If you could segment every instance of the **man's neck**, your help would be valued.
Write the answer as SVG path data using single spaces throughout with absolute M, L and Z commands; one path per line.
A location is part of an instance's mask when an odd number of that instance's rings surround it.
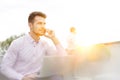
M 39 36 L 32 32 L 29 32 L 30 36 L 36 41 L 34 42 L 39 42 L 40 36 Z

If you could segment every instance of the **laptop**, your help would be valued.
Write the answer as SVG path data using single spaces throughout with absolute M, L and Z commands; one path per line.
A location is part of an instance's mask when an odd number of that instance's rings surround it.
M 46 77 L 58 74 L 64 74 L 62 75 L 69 73 L 71 73 L 74 69 L 74 56 L 45 56 L 43 60 L 43 64 L 41 69 L 39 73 L 40 73 L 39 76 L 40 77 Z

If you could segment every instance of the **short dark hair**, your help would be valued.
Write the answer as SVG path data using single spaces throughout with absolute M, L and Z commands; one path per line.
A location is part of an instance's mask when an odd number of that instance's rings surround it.
M 34 21 L 34 18 L 37 16 L 42 16 L 40 17 L 46 18 L 47 17 L 46 14 L 42 13 L 44 12 L 35 11 L 31 13 L 30 14 L 28 18 L 28 22 L 31 23 L 35 22 Z

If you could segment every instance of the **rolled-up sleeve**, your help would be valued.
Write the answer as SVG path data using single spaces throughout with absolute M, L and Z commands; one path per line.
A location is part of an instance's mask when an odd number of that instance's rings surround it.
M 53 55 L 66 56 L 67 54 L 67 53 L 61 44 L 56 44 L 58 45 L 53 46 L 55 45 L 46 45 L 46 51 L 48 55 Z
M 59 55 L 66 56 L 67 54 L 67 53 L 64 48 L 63 48 L 61 44 L 57 44 L 56 46 L 56 50 Z
M 11 79 L 16 80 L 22 80 L 23 76 L 23 75 L 17 72 L 13 69 L 13 67 L 15 64 L 17 60 L 17 55 L 18 57 L 17 52 L 18 54 L 18 48 L 19 48 L 14 42 L 12 43 L 11 44 L 9 48 L 3 58 L 1 64 L 0 72 L 5 76 L 11 80 Z

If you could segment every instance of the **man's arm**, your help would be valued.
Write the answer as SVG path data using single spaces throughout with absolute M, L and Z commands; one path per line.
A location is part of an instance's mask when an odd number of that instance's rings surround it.
M 67 53 L 59 41 L 58 38 L 54 37 L 53 36 L 52 40 L 56 47 L 57 51 L 58 54 L 61 55 L 66 56 L 67 54 Z
M 50 30 L 47 30 L 47 35 L 44 36 L 50 38 L 56 47 L 57 53 L 60 55 L 66 56 L 67 54 L 67 53 L 63 47 L 58 39 L 55 35 L 54 31 Z M 49 49 L 48 51 L 50 52 Z
M 1 68 L 1 73 L 7 77 L 7 78 L 17 80 L 21 80 L 23 77 L 24 76 L 14 70 L 13 67 L 15 65 L 17 58 L 17 52 L 18 48 L 16 44 L 13 42 L 10 46 L 3 58 L 1 63 L 1 67 L 0 70 Z

